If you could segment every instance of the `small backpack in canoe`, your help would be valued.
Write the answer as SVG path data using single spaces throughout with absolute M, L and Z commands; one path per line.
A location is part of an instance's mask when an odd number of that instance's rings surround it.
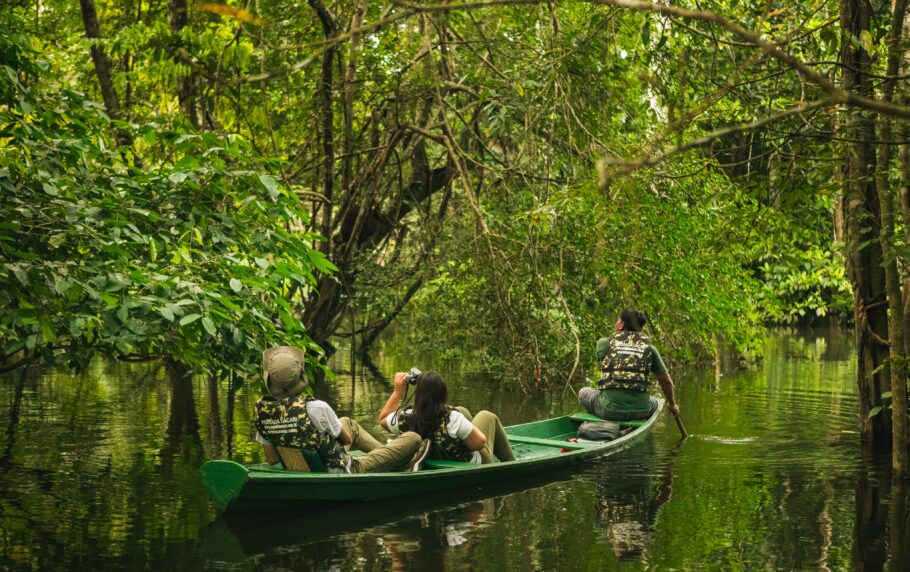
M 618 423 L 606 421 L 600 422 L 585 422 L 580 425 L 578 431 L 578 438 L 590 441 L 610 441 L 620 437 L 620 427 Z

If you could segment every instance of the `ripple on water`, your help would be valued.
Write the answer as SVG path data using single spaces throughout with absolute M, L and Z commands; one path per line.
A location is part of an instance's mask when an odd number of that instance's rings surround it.
M 731 438 L 713 435 L 689 435 L 689 439 L 698 440 L 702 440 L 721 444 L 740 445 L 748 444 L 756 441 L 758 437 Z

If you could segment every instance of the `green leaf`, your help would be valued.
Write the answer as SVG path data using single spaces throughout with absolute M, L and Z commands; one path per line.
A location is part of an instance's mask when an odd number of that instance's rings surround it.
M 277 199 L 279 195 L 278 184 L 275 178 L 269 175 L 260 175 L 259 180 L 263 185 L 267 191 L 270 197 L 273 201 Z
M 202 317 L 201 314 L 193 313 L 194 314 L 189 314 L 180 319 L 179 324 L 183 326 L 190 324 Z
M 871 34 L 868 30 L 864 30 L 860 33 L 859 42 L 864 51 L 865 50 L 867 54 L 872 54 L 874 50 L 873 42 Z
M 212 337 L 216 337 L 216 329 L 212 319 L 207 316 L 202 319 L 202 324 L 206 332 Z
M 176 304 L 171 303 L 166 306 L 169 311 L 175 316 L 183 316 L 185 312 L 183 308 Z
M 39 327 L 43 340 L 48 343 L 54 343 L 57 341 L 57 337 L 55 329 L 52 322 L 47 319 L 42 319 L 39 324 Z
M 882 409 L 882 406 L 876 406 L 869 410 L 868 417 L 870 419 L 876 415 L 879 414 Z
M 48 242 L 53 248 L 58 248 L 66 242 L 67 238 L 67 233 L 61 232 L 51 236 Z
M 65 295 L 66 293 L 73 284 L 68 280 L 60 278 L 55 278 L 54 288 L 57 293 L 61 295 Z
M 881 392 L 881 398 L 884 399 L 889 399 L 892 397 L 892 393 L 891 391 Z
M 232 290 L 239 293 L 242 289 L 243 285 L 241 281 L 235 278 L 232 278 L 229 283 Z
M 322 252 L 315 250 L 309 250 L 307 254 L 314 267 L 315 267 L 322 272 L 327 274 L 337 272 L 338 268 L 330 261 L 325 256 Z
M 169 306 L 165 306 L 157 309 L 158 312 L 167 320 L 172 322 L 174 319 L 174 314 Z

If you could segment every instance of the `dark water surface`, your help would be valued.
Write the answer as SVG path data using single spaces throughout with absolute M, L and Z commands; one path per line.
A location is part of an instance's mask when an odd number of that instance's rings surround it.
M 887 459 L 860 455 L 851 335 L 828 331 L 771 335 L 762 366 L 744 371 L 726 363 L 719 377 L 713 368 L 673 371 L 690 439 L 682 443 L 670 417 L 661 418 L 647 442 L 612 458 L 535 479 L 482 490 L 456 491 L 444 498 L 419 498 L 313 512 L 298 511 L 219 518 L 203 494 L 197 471 L 203 460 L 219 457 L 245 462 L 261 462 L 259 448 L 252 440 L 250 413 L 258 393 L 245 387 L 231 397 L 225 385 L 203 378 L 174 383 L 159 366 L 103 363 L 78 378 L 62 373 L 13 372 L 0 379 L 0 569 L 469 570 L 910 570 L 906 487 L 890 482 Z M 542 392 L 531 395 L 497 389 L 483 379 L 448 375 L 453 401 L 475 411 L 496 410 L 507 425 L 578 410 L 571 392 Z M 319 396 L 381 435 L 374 419 L 392 386 L 360 371 L 356 377 L 344 373 Z M 385 375 L 410 367 L 413 356 L 381 357 L 376 361 Z M 351 369 L 340 357 L 336 368 Z

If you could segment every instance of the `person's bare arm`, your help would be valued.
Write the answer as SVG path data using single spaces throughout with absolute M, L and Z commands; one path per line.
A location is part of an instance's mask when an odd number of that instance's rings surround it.
M 386 420 L 388 416 L 395 412 L 398 408 L 407 390 L 407 374 L 404 372 L 397 372 L 394 377 L 394 386 L 393 391 L 380 413 L 378 421 L 385 430 L 389 430 Z
M 674 415 L 679 415 L 680 411 L 679 405 L 676 402 L 675 397 L 674 384 L 670 375 L 667 371 L 663 373 L 657 374 L 657 378 L 663 393 L 667 400 L 668 408 Z
M 468 449 L 475 451 L 482 449 L 486 443 L 486 438 L 482 432 L 475 426 L 472 426 L 471 433 L 463 440 Z

